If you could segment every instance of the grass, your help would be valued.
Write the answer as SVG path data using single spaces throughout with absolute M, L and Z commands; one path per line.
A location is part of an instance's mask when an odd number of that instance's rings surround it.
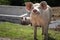
M 28 26 L 24 25 L 16 24 L 8 22 L 0 22 L 0 37 L 7 37 L 13 39 L 14 37 L 14 39 L 27 40 L 33 40 L 33 27 L 32 26 Z M 60 40 L 60 32 L 52 30 L 49 30 L 49 40 Z M 38 40 L 42 40 L 43 39 L 41 33 L 42 33 L 41 28 L 38 28 L 37 37 L 38 35 L 37 39 L 38 37 Z

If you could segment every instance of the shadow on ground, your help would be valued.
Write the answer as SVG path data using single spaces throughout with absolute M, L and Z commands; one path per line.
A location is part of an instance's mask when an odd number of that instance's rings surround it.
M 49 35 L 51 34 L 48 34 L 48 40 L 57 40 L 53 37 Z M 42 40 L 47 40 L 45 38 Z
M 55 40 L 55 38 L 48 36 L 48 40 Z

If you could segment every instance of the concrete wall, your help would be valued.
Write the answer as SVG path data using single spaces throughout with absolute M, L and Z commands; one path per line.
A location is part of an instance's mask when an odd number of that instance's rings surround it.
M 0 14 L 4 14 L 13 15 L 21 15 L 25 13 L 26 13 L 25 8 L 26 7 L 20 6 L 12 6 L 4 5 L 0 5 Z
M 5 22 L 9 22 L 21 24 L 21 20 L 23 20 L 19 17 L 14 17 L 4 16 L 0 16 L 0 21 Z
M 20 17 L 16 17 L 12 16 L 14 17 L 9 16 L 5 16 L 1 15 L 1 14 L 8 15 L 17 15 L 18 16 L 24 14 L 25 12 L 26 14 L 25 7 L 21 6 L 12 6 L 4 5 L 0 5 L 0 17 L 0 21 L 7 21 L 15 23 L 21 23 L 21 21 Z

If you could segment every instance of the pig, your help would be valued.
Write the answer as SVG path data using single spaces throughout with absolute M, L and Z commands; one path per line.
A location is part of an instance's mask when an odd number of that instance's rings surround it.
M 31 21 L 33 28 L 34 26 L 34 40 L 37 40 L 37 27 L 40 27 L 41 25 L 42 29 L 42 34 L 44 35 L 44 39 L 47 40 L 48 40 L 48 27 L 51 20 L 52 9 L 51 8 L 47 3 L 46 1 L 41 1 L 40 3 L 36 3 L 34 4 L 31 2 L 27 2 L 25 3 L 26 7 L 25 5 L 27 11 L 30 12 L 30 23 Z
M 21 17 L 21 24 L 23 25 L 27 25 L 32 24 L 30 22 L 30 17 Z M 31 25 L 31 26 L 32 26 L 33 25 Z

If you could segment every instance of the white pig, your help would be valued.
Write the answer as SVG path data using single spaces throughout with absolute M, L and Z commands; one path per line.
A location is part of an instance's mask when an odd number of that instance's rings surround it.
M 52 12 L 51 8 L 47 3 L 46 1 L 41 1 L 43 2 L 33 4 L 32 2 L 27 2 L 25 3 L 26 7 L 26 10 L 30 12 L 30 20 L 32 24 L 34 27 L 34 40 L 37 40 L 36 35 L 37 37 L 37 27 L 41 26 L 42 28 L 42 34 L 46 35 L 45 36 L 45 40 L 48 40 L 48 26 L 51 20 L 51 16 Z

